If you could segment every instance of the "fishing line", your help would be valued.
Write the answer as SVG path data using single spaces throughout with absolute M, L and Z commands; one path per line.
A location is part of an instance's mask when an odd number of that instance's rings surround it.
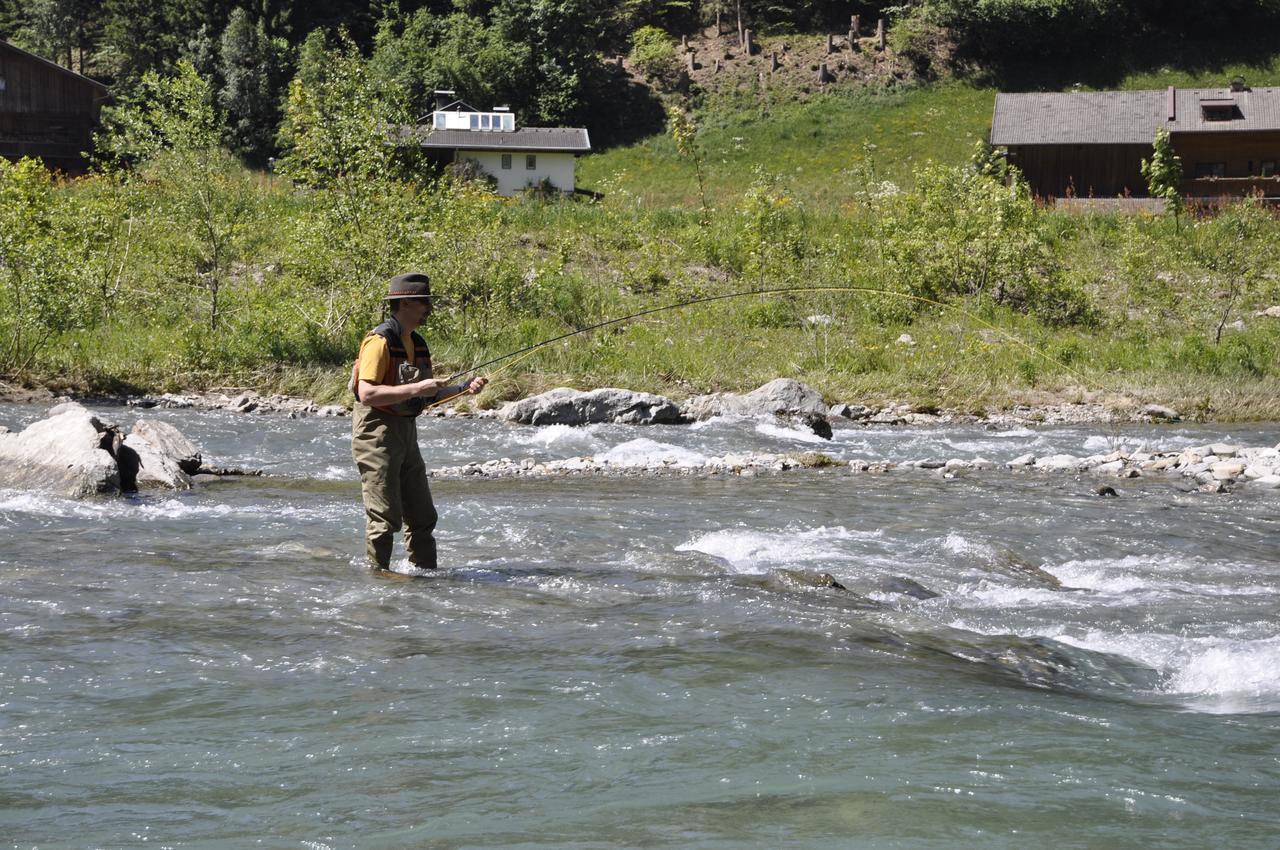
M 602 328 L 635 320 L 646 316 L 696 305 L 744 297 L 802 293 L 831 292 L 889 296 L 931 305 L 958 313 L 1035 355 L 1065 370 L 1085 383 L 1109 388 L 1097 381 L 1086 378 L 1083 374 L 1011 333 L 963 308 L 923 296 L 869 287 L 825 286 L 790 286 L 784 287 L 753 289 L 696 298 L 647 309 L 624 316 L 603 321 L 552 337 L 491 359 L 474 367 L 455 373 L 445 380 L 450 385 L 458 379 L 507 360 L 512 361 L 489 374 L 496 374 L 506 371 L 543 348 L 566 339 Z M 433 401 L 423 409 L 429 409 L 461 397 L 465 392 Z

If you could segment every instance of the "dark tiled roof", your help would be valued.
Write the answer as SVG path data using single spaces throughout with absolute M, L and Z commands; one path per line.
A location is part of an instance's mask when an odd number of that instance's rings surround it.
M 417 133 L 421 147 L 481 150 L 516 150 L 585 153 L 591 150 L 588 133 L 585 128 L 545 128 L 525 127 L 511 132 L 434 129 L 419 127 Z
M 998 145 L 1073 144 L 1150 144 L 1157 129 L 1163 127 L 1174 133 L 1280 131 L 1280 88 L 1259 88 L 1238 92 L 1225 88 L 1208 89 L 1175 89 L 1175 120 L 1168 120 L 1168 95 L 1167 90 L 1051 93 L 1002 93 L 997 95 L 992 125 L 991 142 Z M 1238 111 L 1235 120 L 1205 121 L 1201 109 L 1201 101 L 1234 101 Z

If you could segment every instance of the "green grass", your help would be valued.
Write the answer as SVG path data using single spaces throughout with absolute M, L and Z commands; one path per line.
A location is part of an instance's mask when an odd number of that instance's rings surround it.
M 978 140 L 987 136 L 995 91 L 957 82 L 887 94 L 863 93 L 823 94 L 801 101 L 778 98 L 777 102 L 743 103 L 738 98 L 726 105 L 713 105 L 700 114 L 699 143 L 703 151 L 709 201 L 717 207 L 733 206 L 758 170 L 781 177 L 794 197 L 813 207 L 836 211 L 861 188 L 857 168 L 871 157 L 879 177 L 909 186 L 912 168 L 927 160 L 953 164 L 965 161 Z M 654 136 L 636 145 L 589 155 L 579 165 L 579 185 L 604 193 L 607 198 L 648 208 L 697 206 L 698 190 L 693 164 L 678 157 L 673 144 L 666 136 Z
M 846 90 L 796 98 L 782 93 L 746 94 L 738 92 L 696 110 L 709 201 L 718 208 L 735 204 L 757 169 L 781 177 L 792 194 L 814 209 L 837 213 L 861 187 L 856 168 L 871 156 L 877 176 L 909 189 L 912 169 L 927 160 L 947 164 L 966 162 L 976 142 L 987 138 L 997 89 L 960 80 L 928 85 L 910 86 L 887 92 Z M 659 134 L 632 146 L 595 152 L 579 161 L 578 185 L 606 194 L 606 200 L 649 208 L 697 206 L 700 200 L 693 165 L 677 156 L 672 140 Z M 1237 75 L 1253 86 L 1280 86 L 1280 56 L 1254 63 L 1224 63 L 1190 69 L 1169 68 L 1131 73 L 1105 88 L 1125 90 L 1224 86 Z

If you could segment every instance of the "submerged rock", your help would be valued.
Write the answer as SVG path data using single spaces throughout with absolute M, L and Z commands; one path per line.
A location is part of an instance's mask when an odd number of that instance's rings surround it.
M 918 582 L 907 577 L 889 576 L 880 581 L 878 588 L 881 592 L 901 594 L 922 601 L 939 597 L 939 594 L 925 587 Z

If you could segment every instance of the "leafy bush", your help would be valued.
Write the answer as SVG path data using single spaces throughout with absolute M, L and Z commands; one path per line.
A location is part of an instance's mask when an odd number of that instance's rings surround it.
M 651 81 L 668 90 L 674 88 L 682 71 L 673 40 L 662 29 L 652 26 L 642 26 L 632 34 L 632 46 L 629 56 L 630 61 Z
M 7 371 L 22 371 L 30 367 L 41 350 L 53 340 L 55 334 L 86 324 L 91 314 L 84 289 L 79 285 L 61 248 L 74 215 L 67 210 L 65 200 L 56 192 L 52 175 L 38 161 L 25 158 L 14 164 L 0 158 L 0 366 Z
M 930 163 L 915 171 L 917 188 L 914 192 L 869 195 L 877 246 L 894 284 L 918 300 L 941 301 L 954 296 L 976 297 L 1029 312 L 1050 323 L 1060 324 L 1087 321 L 1091 315 L 1086 294 L 1065 279 L 1060 262 L 1051 249 L 1043 227 L 1044 212 L 1036 206 L 1024 182 L 1016 181 L 1007 185 L 970 168 L 942 166 Z

